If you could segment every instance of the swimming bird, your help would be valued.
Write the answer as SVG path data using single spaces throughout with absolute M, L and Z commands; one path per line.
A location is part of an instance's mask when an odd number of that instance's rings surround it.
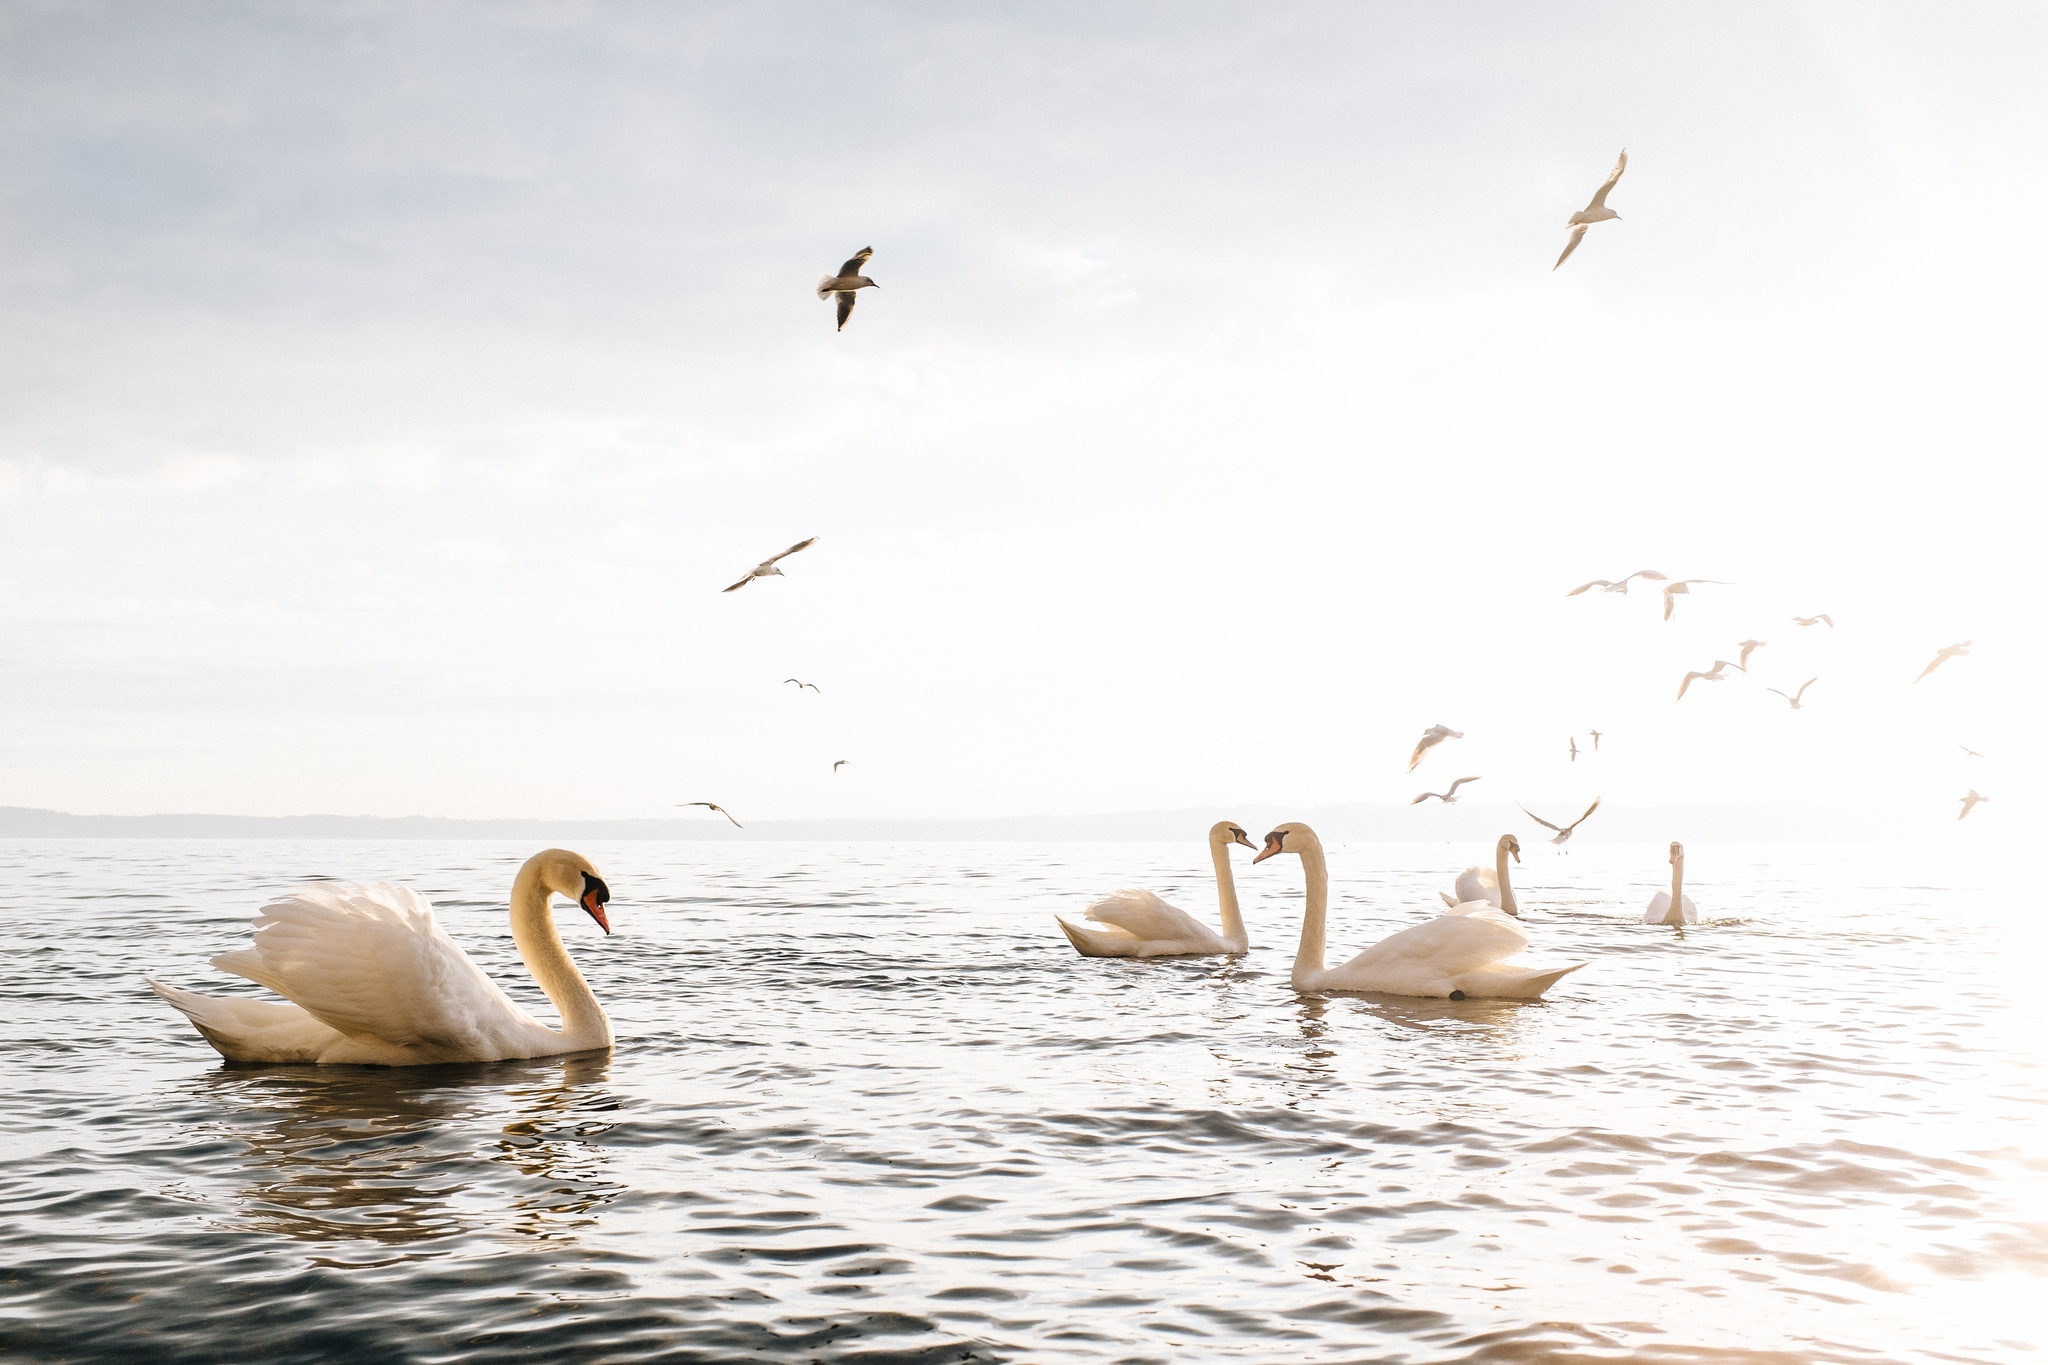
M 1570 239 L 1552 269 L 1557 269 L 1575 251 L 1590 225 L 1597 222 L 1618 219 L 1621 215 L 1606 207 L 1605 201 L 1628 165 L 1627 150 L 1623 149 L 1610 175 L 1592 198 L 1586 208 L 1573 214 L 1566 224 L 1573 229 Z
M 1728 585 L 1722 581 L 1716 580 L 1683 580 L 1669 583 L 1663 590 L 1663 619 L 1667 621 L 1672 618 L 1676 595 L 1690 595 L 1690 584 L 1703 584 Z
M 1147 890 L 1120 890 L 1088 906 L 1083 914 L 1102 928 L 1086 928 L 1056 915 L 1056 921 L 1078 953 L 1086 957 L 1149 957 L 1242 954 L 1249 949 L 1248 937 L 1241 917 L 1229 855 L 1232 844 L 1253 848 L 1244 830 L 1234 822 L 1222 821 L 1212 826 L 1207 837 L 1219 895 L 1220 933 Z
M 1454 804 L 1460 799 L 1457 793 L 1459 787 L 1472 781 L 1483 780 L 1478 776 L 1456 778 L 1445 793 L 1424 792 L 1411 799 L 1411 804 L 1419 804 L 1428 799 L 1435 798 L 1447 805 Z
M 1595 730 L 1589 730 L 1588 734 L 1592 737 L 1594 751 L 1598 752 L 1602 736 L 1602 732 Z
M 1435 725 L 1424 732 L 1414 749 L 1407 770 L 1413 772 L 1428 750 L 1448 739 L 1460 739 L 1464 737 L 1462 733 L 1451 730 L 1441 725 Z
M 1718 682 L 1726 679 L 1722 670 L 1733 665 L 1724 660 L 1717 660 L 1709 671 L 1693 671 L 1686 674 L 1677 695 L 1677 700 L 1681 700 L 1694 680 Z
M 1519 843 L 1512 834 L 1504 834 L 1496 844 L 1496 867 L 1489 869 L 1474 865 L 1467 868 L 1455 880 L 1453 893 L 1438 893 L 1448 909 L 1480 902 L 1519 919 L 1519 909 L 1512 902 L 1512 893 L 1504 906 L 1500 887 L 1507 882 L 1507 862 L 1510 854 L 1519 862 Z
M 1596 811 L 1603 798 L 1596 798 L 1592 804 L 1575 820 L 1569 825 L 1560 827 L 1518 806 L 1527 815 L 1538 823 L 1556 832 L 1550 840 L 1552 844 L 1562 846 L 1568 842 L 1576 828 Z
M 1834 624 L 1830 615 L 1824 613 L 1809 617 L 1802 617 L 1796 616 L 1792 618 L 1795 623 L 1803 627 L 1810 627 L 1817 624 L 1824 624 L 1833 630 Z
M 814 684 L 800 681 L 794 678 L 786 678 L 784 684 L 796 684 L 800 690 L 807 688 L 815 692 L 821 692 L 819 688 Z
M 1568 591 L 1567 596 L 1576 596 L 1596 587 L 1605 592 L 1627 594 L 1629 581 L 1638 577 L 1648 580 L 1663 580 L 1667 576 L 1657 570 L 1640 570 L 1626 576 L 1621 580 L 1612 581 L 1604 580 L 1593 580 Z
M 1801 685 L 1796 694 L 1787 694 L 1776 688 L 1768 688 L 1767 690 L 1783 697 L 1788 701 L 1790 708 L 1794 710 L 1803 709 L 1802 699 L 1804 693 L 1818 678 L 1809 679 Z
M 1442 915 L 1393 933 L 1336 968 L 1325 966 L 1328 874 L 1324 849 L 1311 827 L 1293 821 L 1271 830 L 1254 864 L 1281 853 L 1300 855 L 1305 873 L 1305 903 L 1301 937 L 1290 981 L 1297 992 L 1366 992 L 1430 998 L 1539 998 L 1557 981 L 1584 964 L 1552 968 L 1533 968 L 1505 961 L 1527 946 L 1527 937 L 1514 917 L 1512 889 L 1505 876 L 1506 860 L 1501 858 L 1500 910 L 1482 902 L 1457 905 Z M 1509 835 L 1503 845 L 1519 860 L 1519 846 Z
M 1641 918 L 1641 923 L 1674 925 L 1699 923 L 1699 917 L 1696 905 L 1683 891 L 1684 849 L 1681 843 L 1674 841 L 1669 846 L 1669 861 L 1672 868 L 1672 883 L 1669 892 L 1661 891 L 1654 894 Z
M 796 544 L 758 564 L 741 579 L 721 591 L 732 592 L 744 587 L 756 579 L 771 576 L 783 576 L 783 571 L 774 566 L 782 559 L 808 548 L 818 539 L 814 536 Z
M 1962 642 L 1941 648 L 1914 681 L 1915 685 L 1937 669 L 1950 658 L 1968 655 L 1972 641 L 1966 640 Z
M 1575 763 L 1579 753 L 1575 735 L 1568 740 L 1569 746 L 1569 761 Z
M 1975 805 L 1989 801 L 1992 798 L 1984 797 L 1971 788 L 1964 798 L 1960 798 L 1962 808 L 1957 816 L 1958 820 L 1965 818 L 1974 809 Z
M 864 247 L 841 266 L 836 274 L 821 277 L 817 289 L 818 298 L 837 297 L 837 330 L 843 330 L 855 305 L 857 290 L 864 287 L 879 287 L 876 282 L 860 272 L 873 253 L 872 247 Z
M 833 763 L 832 770 L 835 774 L 841 767 L 848 765 L 849 760 L 838 760 Z
M 206 996 L 149 980 L 152 990 L 188 1017 L 212 1046 L 230 1061 L 392 1066 L 494 1061 L 600 1050 L 614 1042 L 608 1018 L 562 943 L 550 906 L 555 894 L 575 902 L 608 934 L 609 888 L 590 862 L 569 850 L 547 849 L 526 860 L 515 877 L 509 905 L 512 936 L 527 970 L 563 1019 L 559 1031 L 538 1021 L 510 999 L 444 931 L 427 901 L 411 888 L 387 884 L 314 883 L 263 906 L 249 947 L 212 957 L 212 966 L 266 987 L 292 1003 Z
M 679 803 L 678 808 L 702 806 L 725 816 L 735 827 L 744 828 L 731 814 L 718 804 L 706 801 Z
M 1755 649 L 1766 646 L 1768 642 L 1752 639 L 1739 642 L 1741 652 L 1735 666 L 1740 670 L 1746 672 L 1748 659 Z
M 1967 746 L 1958 745 L 1966 755 L 1981 758 L 1985 756 Z

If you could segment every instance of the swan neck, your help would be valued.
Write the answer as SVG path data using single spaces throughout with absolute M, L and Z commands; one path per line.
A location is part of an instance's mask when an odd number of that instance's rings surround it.
M 1242 944 L 1249 943 L 1243 923 L 1229 855 L 1230 844 L 1224 840 L 1211 838 L 1210 844 L 1218 891 L 1221 928 L 1224 937 Z
M 512 933 L 519 952 L 532 978 L 560 1013 L 562 1022 L 561 1037 L 574 1051 L 609 1047 L 613 1040 L 609 1020 L 561 940 L 550 905 L 551 893 L 534 867 L 522 868 L 513 888 L 510 907 Z
M 1307 886 L 1301 936 L 1292 978 L 1296 990 L 1310 990 L 1325 969 L 1328 874 L 1324 853 L 1318 842 L 1300 853 Z
M 1678 857 L 1672 860 L 1672 868 L 1671 899 L 1674 919 L 1682 919 L 1683 854 Z
M 1503 914 L 1519 917 L 1519 910 L 1512 891 L 1509 871 L 1510 855 L 1505 846 L 1498 846 L 1496 857 L 1496 881 L 1500 899 L 1500 908 Z

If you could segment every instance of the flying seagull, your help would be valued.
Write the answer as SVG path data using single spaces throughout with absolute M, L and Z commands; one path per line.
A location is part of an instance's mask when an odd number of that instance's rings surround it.
M 1676 700 L 1682 700 L 1692 681 L 1697 680 L 1718 682 L 1725 680 L 1722 670 L 1733 665 L 1724 660 L 1717 660 L 1709 671 L 1696 671 L 1688 672 L 1683 679 Z
M 704 801 L 685 803 L 679 803 L 679 808 L 702 806 L 723 815 L 737 827 L 744 828 L 733 816 L 721 806 L 715 803 Z
M 783 576 L 783 571 L 775 566 L 780 559 L 806 549 L 816 542 L 817 537 L 814 536 L 796 544 L 757 565 L 742 578 L 722 591 L 727 592 L 735 591 L 746 586 L 755 579 L 770 576 Z
M 1412 753 L 1407 771 L 1414 771 L 1428 750 L 1448 739 L 1460 739 L 1464 737 L 1462 732 L 1457 732 L 1440 725 L 1436 725 L 1425 731 Z
M 1706 584 L 1727 585 L 1721 580 L 1682 580 L 1671 583 L 1663 589 L 1663 619 L 1667 621 L 1671 619 L 1675 604 L 1675 595 L 1690 595 L 1690 584 Z
M 1425 792 L 1412 799 L 1411 804 L 1419 804 L 1432 797 L 1447 805 L 1454 804 L 1460 799 L 1457 793 L 1460 786 L 1473 781 L 1482 780 L 1480 776 L 1470 776 L 1457 779 L 1451 783 L 1447 791 L 1443 793 Z
M 1765 647 L 1768 642 L 1754 639 L 1750 639 L 1739 643 L 1741 652 L 1735 666 L 1740 670 L 1746 672 L 1747 661 L 1751 654 L 1756 648 Z
M 1573 831 L 1596 811 L 1603 798 L 1596 798 L 1580 817 L 1567 826 L 1560 827 L 1526 810 L 1526 807 L 1518 807 L 1538 823 L 1556 832 L 1550 842 L 1556 845 L 1563 845 L 1571 838 Z
M 1627 167 L 1627 154 L 1624 148 L 1609 177 L 1594 195 L 1586 208 L 1573 214 L 1566 224 L 1573 229 L 1570 239 L 1552 269 L 1557 269 L 1575 251 L 1590 225 L 1597 222 L 1618 219 L 1621 215 L 1606 207 L 1605 201 Z
M 1617 581 L 1594 580 L 1568 591 L 1567 596 L 1576 596 L 1596 587 L 1605 592 L 1627 594 L 1629 581 L 1638 577 L 1648 580 L 1664 580 L 1666 575 L 1656 570 L 1643 570 L 1632 573 Z
M 1579 750 L 1574 736 L 1569 741 L 1569 749 L 1570 761 L 1575 763 Z
M 864 247 L 842 265 L 835 274 L 822 277 L 817 287 L 819 299 L 837 297 L 837 330 L 843 330 L 855 305 L 857 290 L 864 287 L 878 287 L 877 283 L 860 272 L 873 253 L 872 247 Z
M 1962 807 L 1957 818 L 1960 820 L 1967 817 L 1976 804 L 1987 802 L 1992 798 L 1982 796 L 1972 788 L 1964 798 L 1960 799 Z
M 832 771 L 836 773 L 840 767 L 847 766 L 848 760 L 837 760 L 832 766 Z
M 1803 709 L 1802 697 L 1805 692 L 1818 677 L 1809 679 L 1801 685 L 1796 694 L 1787 694 L 1776 688 L 1768 688 L 1767 690 L 1783 697 L 1788 701 L 1790 708 L 1794 710 Z
M 820 689 L 814 684 L 800 681 L 794 678 L 786 678 L 785 684 L 795 683 L 801 690 L 807 688 L 815 692 L 820 692 Z
M 1966 755 L 1981 758 L 1985 756 L 1967 746 L 1958 745 Z
M 1934 658 L 1914 681 L 1915 685 L 1937 669 L 1950 658 L 1968 655 L 1972 641 L 1966 640 L 1959 643 L 1941 648 Z
M 1824 613 L 1809 617 L 1802 617 L 1796 616 L 1792 619 L 1799 625 L 1803 627 L 1810 627 L 1817 624 L 1824 624 L 1833 630 L 1834 624 L 1830 615 Z
M 1589 730 L 1589 734 L 1593 741 L 1593 750 L 1598 753 L 1602 732 L 1595 730 Z

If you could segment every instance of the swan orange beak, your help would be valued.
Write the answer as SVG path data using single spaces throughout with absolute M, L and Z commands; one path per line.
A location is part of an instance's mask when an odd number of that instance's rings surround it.
M 608 935 L 611 931 L 604 904 L 598 897 L 598 891 L 594 888 L 585 893 L 579 903 Z
M 1268 835 L 1263 849 L 1253 858 L 1252 863 L 1256 864 L 1282 851 L 1282 837 L 1276 832 Z
M 1511 856 L 1518 865 L 1521 860 L 1518 847 L 1510 849 Z

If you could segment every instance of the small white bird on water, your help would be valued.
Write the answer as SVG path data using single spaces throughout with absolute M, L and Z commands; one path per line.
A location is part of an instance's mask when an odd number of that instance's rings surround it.
M 1412 753 L 1407 770 L 1413 772 L 1426 753 L 1435 746 L 1448 739 L 1460 739 L 1464 737 L 1462 732 L 1457 732 L 1441 725 L 1435 725 L 1424 732 Z
M 687 803 L 678 803 L 678 808 L 689 807 L 705 807 L 724 816 L 738 828 L 743 828 L 737 820 L 721 806 L 715 803 L 706 801 L 699 801 Z
M 1601 580 L 1592 580 L 1571 590 L 1566 594 L 1568 597 L 1582 594 L 1593 588 L 1598 588 L 1605 592 L 1627 594 L 1630 580 L 1637 578 L 1662 581 L 1667 575 L 1655 570 L 1643 570 L 1632 573 L 1617 581 Z
M 1747 671 L 1747 660 L 1756 648 L 1765 647 L 1768 642 L 1754 639 L 1750 639 L 1739 643 L 1741 652 L 1735 666 L 1742 671 Z
M 1965 641 L 1941 648 L 1914 681 L 1915 685 L 1937 669 L 1950 658 L 1955 657 L 1967 656 L 1972 641 Z
M 1459 786 L 1482 779 L 1478 776 L 1470 776 L 1457 779 L 1451 783 L 1447 791 L 1443 793 L 1425 792 L 1413 798 L 1410 804 L 1419 804 L 1434 797 L 1446 805 L 1456 803 L 1460 798 L 1457 794 Z
M 1799 688 L 1796 694 L 1787 694 L 1776 688 L 1765 689 L 1787 699 L 1791 710 L 1803 709 L 1802 699 L 1805 691 L 1818 679 L 1816 677 L 1806 680 Z
M 1592 198 L 1586 208 L 1573 214 L 1566 224 L 1574 229 L 1569 240 L 1553 267 L 1554 272 L 1576 250 L 1590 225 L 1599 222 L 1619 219 L 1620 214 L 1606 207 L 1606 200 L 1628 165 L 1627 150 L 1623 149 L 1610 175 Z
M 1675 605 L 1675 595 L 1690 595 L 1690 584 L 1703 584 L 1726 585 L 1725 581 L 1715 580 L 1682 580 L 1668 584 L 1663 590 L 1663 619 L 1667 621 L 1671 619 Z
M 836 274 L 822 276 L 816 289 L 820 300 L 832 297 L 837 299 L 837 330 L 843 330 L 855 305 L 857 289 L 878 286 L 876 282 L 860 272 L 873 253 L 872 247 L 864 247 L 841 266 Z
M 1819 624 L 1824 624 L 1831 629 L 1835 627 L 1830 615 L 1824 613 L 1809 617 L 1802 617 L 1796 616 L 1792 618 L 1795 623 L 1803 627 L 1809 627 Z
M 783 571 L 775 566 L 779 560 L 806 549 L 815 543 L 818 538 L 814 536 L 796 544 L 757 565 L 740 580 L 721 591 L 732 592 L 748 585 L 753 580 L 770 576 L 783 576 Z
M 1960 798 L 1962 808 L 1957 816 L 1958 820 L 1967 817 L 1977 804 L 1988 802 L 1991 798 L 1983 796 L 1971 789 L 1964 798 Z
M 1603 798 L 1596 798 L 1582 814 L 1569 825 L 1561 827 L 1527 811 L 1526 807 L 1518 807 L 1534 821 L 1556 832 L 1549 842 L 1561 846 L 1568 842 L 1576 828 L 1596 811 Z
M 1694 680 L 1718 682 L 1725 680 L 1724 669 L 1733 666 L 1727 660 L 1717 660 L 1709 671 L 1693 671 L 1686 674 L 1678 691 L 1676 700 L 1681 700 Z

